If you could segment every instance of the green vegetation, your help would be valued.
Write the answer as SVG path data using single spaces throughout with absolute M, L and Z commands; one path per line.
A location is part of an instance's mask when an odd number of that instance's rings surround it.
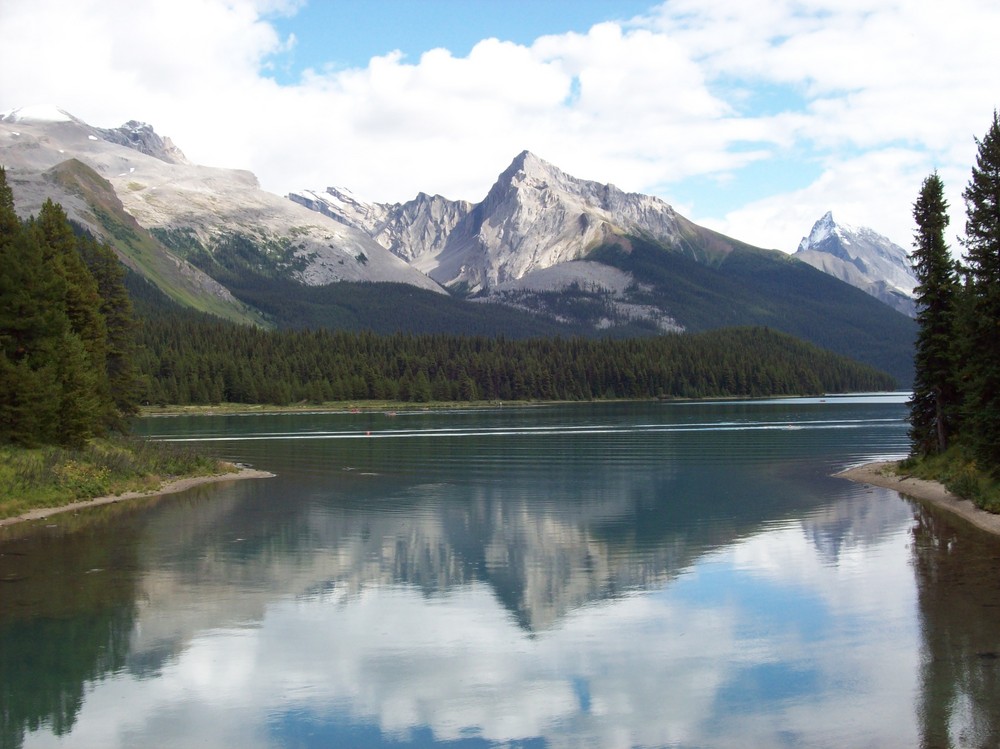
M 47 200 L 38 217 L 21 223 L 14 212 L 12 193 L 0 168 L 0 444 L 14 444 L 31 447 L 48 443 L 80 448 L 90 438 L 120 428 L 135 409 L 132 368 L 131 305 L 122 285 L 123 273 L 110 248 L 87 237 L 75 236 L 62 208 Z
M 259 311 L 273 328 L 328 329 L 393 333 L 505 336 L 514 339 L 550 337 L 648 337 L 662 332 L 652 320 L 631 319 L 620 311 L 631 304 L 660 309 L 691 333 L 735 326 L 763 326 L 790 334 L 890 373 L 903 387 L 912 383 L 915 322 L 869 296 L 781 252 L 762 250 L 682 220 L 680 238 L 670 247 L 649 237 L 620 237 L 591 251 L 587 258 L 626 270 L 636 281 L 619 300 L 595 289 L 571 288 L 557 292 L 525 291 L 492 292 L 484 298 L 469 297 L 467 288 L 457 285 L 449 296 L 403 284 L 349 282 L 307 287 L 291 279 L 292 271 L 301 270 L 306 258 L 295 256 L 294 238 L 277 240 L 250 233 L 221 235 L 210 247 L 204 247 L 189 229 L 154 230 L 162 243 L 221 283 L 248 309 Z
M 217 462 L 157 445 L 106 439 L 109 435 L 124 431 L 128 419 L 137 411 L 133 311 L 124 283 L 125 271 L 111 248 L 89 237 L 76 235 L 62 208 L 47 200 L 37 217 L 21 222 L 14 212 L 12 194 L 0 167 L 0 517 L 16 515 L 36 507 L 61 505 L 79 499 L 137 489 L 156 489 L 167 476 L 215 474 L 223 470 Z
M 10 446 L 0 447 L 0 518 L 16 516 L 37 508 L 59 506 L 79 500 L 120 494 L 129 491 L 155 491 L 165 482 L 178 477 L 215 475 L 235 471 L 235 466 L 196 453 L 188 448 L 117 437 L 113 439 L 94 439 L 79 448 L 72 449 L 52 445 L 28 449 Z
M 965 265 L 952 263 L 942 234 L 947 223 L 942 182 L 935 173 L 926 179 L 913 209 L 918 228 L 912 259 L 920 282 L 918 289 L 919 326 L 914 393 L 910 406 L 912 456 L 905 464 L 905 469 L 941 479 L 955 492 L 994 512 L 1000 511 L 1000 315 L 1000 119 L 995 111 L 987 136 L 977 143 L 979 150 L 972 177 L 963 195 L 966 204 Z
M 955 495 L 970 500 L 978 507 L 993 513 L 1000 513 L 1000 482 L 995 471 L 984 471 L 962 446 L 954 445 L 943 452 L 920 456 L 912 455 L 900 463 L 896 473 L 939 482 Z
M 942 179 L 935 172 L 925 180 L 912 212 L 918 228 L 911 259 L 919 283 L 917 290 L 919 331 L 916 345 L 914 394 L 910 404 L 910 437 L 916 453 L 924 454 L 945 452 L 960 420 L 958 386 L 955 370 L 958 346 L 954 336 L 959 288 L 957 264 L 952 259 L 943 234 L 949 222 Z
M 213 273 L 245 304 L 261 311 L 279 329 L 312 329 L 325 328 L 356 332 L 367 331 L 383 334 L 405 333 L 504 336 L 515 338 L 593 335 L 593 328 L 588 324 L 569 325 L 550 320 L 533 313 L 499 304 L 473 302 L 402 283 L 380 282 L 347 282 L 316 286 L 305 286 L 289 279 L 246 272 L 240 273 L 214 268 Z
M 725 238 L 702 229 L 701 246 L 715 247 L 710 264 L 693 258 L 694 249 L 669 249 L 651 241 L 634 238 L 626 245 L 611 244 L 598 247 L 587 257 L 632 273 L 637 285 L 629 291 L 629 301 L 661 308 L 692 333 L 740 325 L 767 326 L 891 373 L 902 386 L 909 386 L 913 375 L 913 341 L 917 330 L 914 322 L 861 291 L 783 253 L 758 249 L 727 239 L 728 253 L 718 249 Z
M 0 449 L 0 495 L 7 513 L 83 497 L 154 486 L 166 475 L 216 473 L 215 462 L 198 464 L 191 455 L 182 466 L 162 468 L 154 447 L 105 440 L 123 429 L 138 405 L 247 404 L 318 404 L 369 401 L 413 403 L 571 401 L 618 398 L 763 396 L 892 389 L 892 376 L 761 325 L 664 336 L 638 327 L 641 337 L 596 339 L 575 334 L 575 329 L 504 306 L 460 300 L 398 284 L 339 284 L 307 288 L 281 277 L 294 256 L 290 246 L 273 246 L 263 256 L 252 238 L 225 237 L 210 256 L 190 232 L 163 233 L 161 238 L 179 252 L 221 272 L 223 258 L 227 280 L 254 306 L 293 328 L 279 331 L 239 324 L 181 306 L 161 291 L 160 284 L 123 268 L 110 247 L 74 230 L 62 208 L 48 200 L 38 217 L 22 221 L 14 214 L 12 194 L 0 169 Z M 713 273 L 733 263 L 741 248 L 714 252 L 712 268 L 636 240 L 630 257 L 633 264 L 659 252 Z M 581 290 L 563 306 L 553 299 L 554 315 L 599 313 L 602 302 L 597 291 Z M 662 294 L 671 284 L 644 286 L 635 293 Z M 119 239 L 133 237 L 135 228 L 117 221 Z M 89 176 L 85 170 L 66 168 L 60 178 Z M 412 329 L 399 333 L 400 318 Z
M 144 321 L 140 331 L 137 367 L 141 376 L 141 401 L 146 404 L 270 403 L 275 404 L 340 402 L 372 399 L 412 402 L 498 400 L 583 400 L 616 398 L 758 396 L 892 389 L 892 377 L 788 336 L 762 328 L 745 328 L 624 340 L 569 338 L 510 340 L 503 337 L 356 333 L 328 331 L 262 331 L 179 311 Z
M 77 159 L 69 159 L 46 172 L 46 178 L 79 196 L 83 199 L 105 232 L 111 245 L 147 278 L 177 303 L 233 321 L 254 324 L 263 324 L 263 320 L 257 312 L 238 302 L 209 293 L 187 272 L 165 251 L 163 246 L 126 211 L 110 183 L 91 168 Z

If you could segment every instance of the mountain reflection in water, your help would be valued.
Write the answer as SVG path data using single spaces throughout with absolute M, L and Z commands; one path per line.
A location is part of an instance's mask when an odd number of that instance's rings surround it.
M 898 403 L 624 404 L 461 414 L 360 415 L 148 420 L 141 427 L 154 434 L 218 439 L 205 447 L 278 473 L 278 479 L 204 488 L 144 505 L 119 506 L 4 532 L 1 541 L 0 630 L 0 688 L 4 746 L 117 746 L 491 745 L 702 746 L 994 745 L 1000 694 L 994 655 L 1000 648 L 995 582 L 997 544 L 925 513 L 892 493 L 828 478 L 840 464 L 905 452 L 904 408 Z

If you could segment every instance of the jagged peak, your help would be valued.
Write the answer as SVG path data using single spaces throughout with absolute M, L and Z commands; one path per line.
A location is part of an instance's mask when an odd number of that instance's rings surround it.
M 122 131 L 155 133 L 153 126 L 151 124 L 133 119 L 126 122 L 118 129 Z
M 151 124 L 133 119 L 116 128 L 94 128 L 94 132 L 99 134 L 106 141 L 127 147 L 158 159 L 167 163 L 178 164 L 184 164 L 189 163 L 183 153 L 172 142 L 169 137 L 160 136 Z
M 843 239 L 845 232 L 854 232 L 853 228 L 843 224 L 839 224 L 835 221 L 832 211 L 827 211 L 820 219 L 815 222 L 808 236 L 801 239 L 797 250 L 801 252 L 812 249 L 832 236 L 836 236 Z
M 535 175 L 539 173 L 545 173 L 558 172 L 559 170 L 530 151 L 524 150 L 515 157 L 509 166 L 501 175 L 501 179 L 511 179 L 515 175 L 519 173 L 523 173 L 527 175 Z

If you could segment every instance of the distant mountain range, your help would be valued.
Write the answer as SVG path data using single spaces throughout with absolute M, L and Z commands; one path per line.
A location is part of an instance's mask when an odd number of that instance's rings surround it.
M 72 219 L 112 244 L 127 265 L 180 304 L 253 324 L 512 335 L 640 335 L 751 324 L 773 327 L 882 368 L 907 385 L 912 375 L 913 320 L 868 296 L 833 274 L 836 263 L 816 261 L 823 253 L 853 265 L 861 275 L 876 279 L 881 270 L 868 254 L 860 256 L 817 239 L 794 256 L 756 248 L 692 223 L 660 199 L 573 177 L 525 150 L 516 157 L 479 204 L 423 194 L 403 204 L 365 203 L 344 189 L 299 192 L 284 198 L 262 191 L 250 172 L 191 165 L 179 149 L 148 126 L 134 121 L 114 130 L 97 129 L 60 110 L 17 110 L 0 118 L 0 156 L 21 215 L 36 213 L 47 196 L 63 204 Z M 860 236 L 833 226 L 826 234 L 861 246 Z M 903 292 L 899 278 L 880 279 Z

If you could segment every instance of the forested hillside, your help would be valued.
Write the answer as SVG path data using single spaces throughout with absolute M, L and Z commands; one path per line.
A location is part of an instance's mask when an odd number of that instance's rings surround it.
M 280 404 L 374 399 L 418 402 L 466 400 L 586 400 L 596 398 L 751 396 L 892 389 L 895 383 L 889 375 L 765 328 L 735 328 L 694 335 L 676 334 L 636 339 L 599 340 L 578 338 L 512 340 L 503 337 L 361 333 L 323 330 L 301 331 L 268 331 L 236 326 L 186 312 L 146 319 L 140 329 L 137 364 L 143 400 L 151 404 L 267 403 Z
M 730 240 L 731 252 L 712 263 L 698 262 L 683 252 L 669 251 L 653 242 L 632 238 L 627 249 L 615 244 L 599 247 L 588 257 L 631 273 L 642 286 L 631 294 L 632 301 L 665 309 L 689 331 L 696 332 L 737 325 L 758 325 L 776 329 L 889 372 L 905 387 L 911 383 L 913 368 L 913 342 L 916 330 L 915 322 L 864 293 L 780 252 L 763 250 Z M 703 244 L 709 244 L 710 231 L 701 230 Z

